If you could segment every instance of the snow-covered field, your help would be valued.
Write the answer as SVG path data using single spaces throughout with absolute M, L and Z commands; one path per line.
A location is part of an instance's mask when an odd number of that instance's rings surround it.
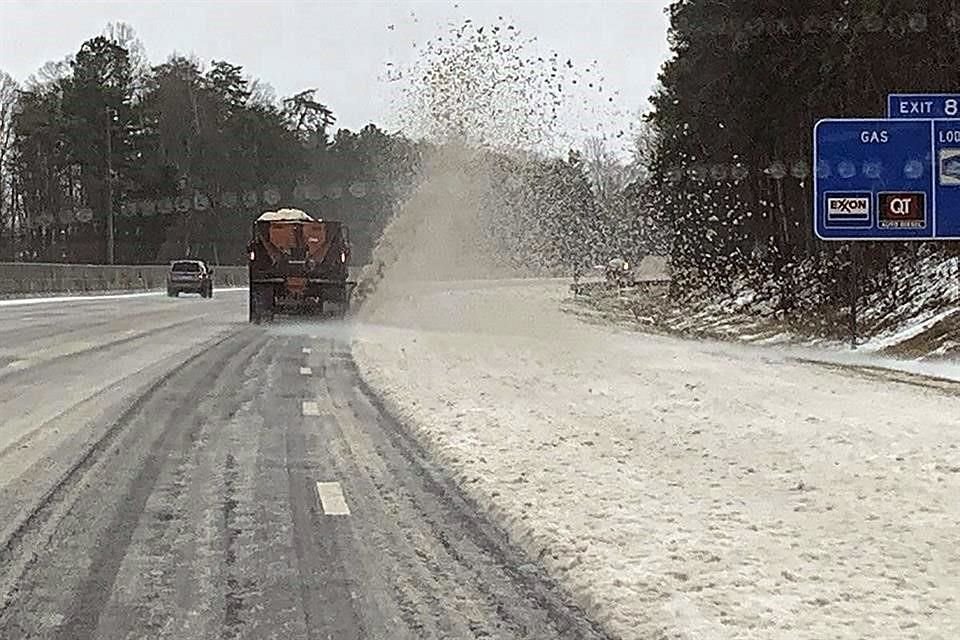
M 800 362 L 774 348 L 748 348 L 639 334 L 614 327 L 585 323 L 559 310 L 566 283 L 513 281 L 415 287 L 371 305 L 355 339 L 355 358 L 365 378 L 519 543 L 561 580 L 598 621 L 620 638 L 759 639 L 958 638 L 960 632 L 960 398 L 953 393 Z

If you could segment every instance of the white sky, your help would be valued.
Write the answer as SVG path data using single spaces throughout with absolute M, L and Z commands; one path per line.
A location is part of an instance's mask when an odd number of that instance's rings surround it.
M 22 82 L 44 63 L 75 53 L 83 41 L 101 33 L 108 21 L 128 22 L 139 34 L 152 64 L 164 61 L 172 52 L 196 54 L 204 63 L 220 58 L 244 67 L 245 71 L 273 86 L 280 97 L 305 88 L 317 88 L 320 99 L 330 105 L 337 117 L 337 125 L 356 130 L 371 121 L 389 127 L 393 86 L 384 80 L 387 61 L 403 67 L 415 59 L 414 43 L 420 45 L 469 17 L 475 23 L 493 23 L 501 15 L 527 36 L 536 36 L 541 46 L 573 60 L 579 67 L 595 60 L 609 87 L 619 91 L 615 116 L 604 116 L 611 130 L 622 129 L 632 113 L 645 108 L 660 66 L 667 56 L 665 0 L 637 0 L 633 2 L 549 2 L 516 0 L 512 2 L 323 2 L 234 0 L 121 2 L 0 0 L 0 67 Z

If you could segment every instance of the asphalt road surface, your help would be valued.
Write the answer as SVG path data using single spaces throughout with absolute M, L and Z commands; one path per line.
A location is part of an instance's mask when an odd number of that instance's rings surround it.
M 525 558 L 477 510 L 409 434 L 388 417 L 358 378 L 349 351 L 349 325 L 327 322 L 259 327 L 246 324 L 246 294 L 221 290 L 215 298 L 148 296 L 24 304 L 0 303 L 0 639 L 250 639 L 603 638 L 532 560 Z

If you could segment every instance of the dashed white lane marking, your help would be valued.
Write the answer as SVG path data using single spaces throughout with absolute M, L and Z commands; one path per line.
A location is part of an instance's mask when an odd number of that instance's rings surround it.
M 308 355 L 312 353 L 312 349 L 309 347 L 303 347 L 302 352 L 303 353 Z
M 312 375 L 312 369 L 309 367 L 300 367 L 300 374 L 306 376 L 308 376 Z
M 317 492 L 321 505 L 323 511 L 325 515 L 350 515 L 350 511 L 347 505 L 339 482 L 316 482 Z
M 319 416 L 320 414 L 319 407 L 317 402 L 305 401 L 302 404 L 302 412 L 304 416 Z

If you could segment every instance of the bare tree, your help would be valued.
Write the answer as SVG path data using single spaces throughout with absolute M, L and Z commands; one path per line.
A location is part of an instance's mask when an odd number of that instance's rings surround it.
M 275 106 L 277 103 L 277 95 L 274 87 L 270 84 L 252 77 L 248 77 L 249 87 L 250 92 L 249 103 L 254 106 Z
M 28 90 L 34 90 L 39 88 L 52 86 L 69 77 L 73 74 L 71 64 L 73 60 L 73 56 L 68 56 L 63 59 L 58 61 L 48 61 L 34 74 L 27 79 L 26 83 Z
M 19 88 L 19 84 L 8 74 L 0 69 L 0 234 L 9 225 L 12 214 L 13 204 L 11 200 L 12 186 L 12 179 L 9 163 L 14 138 L 13 119 Z
M 597 137 L 590 137 L 585 141 L 583 155 L 588 175 L 598 200 L 602 204 L 608 202 L 618 194 L 627 183 L 628 175 L 627 167 L 609 149 L 604 139 Z
M 127 51 L 131 66 L 135 69 L 145 69 L 149 67 L 149 62 L 144 45 L 132 26 L 123 22 L 109 22 L 105 28 L 102 35 L 112 42 L 122 47 Z
M 150 71 L 150 66 L 145 47 L 133 27 L 125 22 L 111 22 L 104 28 L 103 36 L 113 43 L 127 50 L 135 96 L 139 98 L 144 90 L 145 83 Z

